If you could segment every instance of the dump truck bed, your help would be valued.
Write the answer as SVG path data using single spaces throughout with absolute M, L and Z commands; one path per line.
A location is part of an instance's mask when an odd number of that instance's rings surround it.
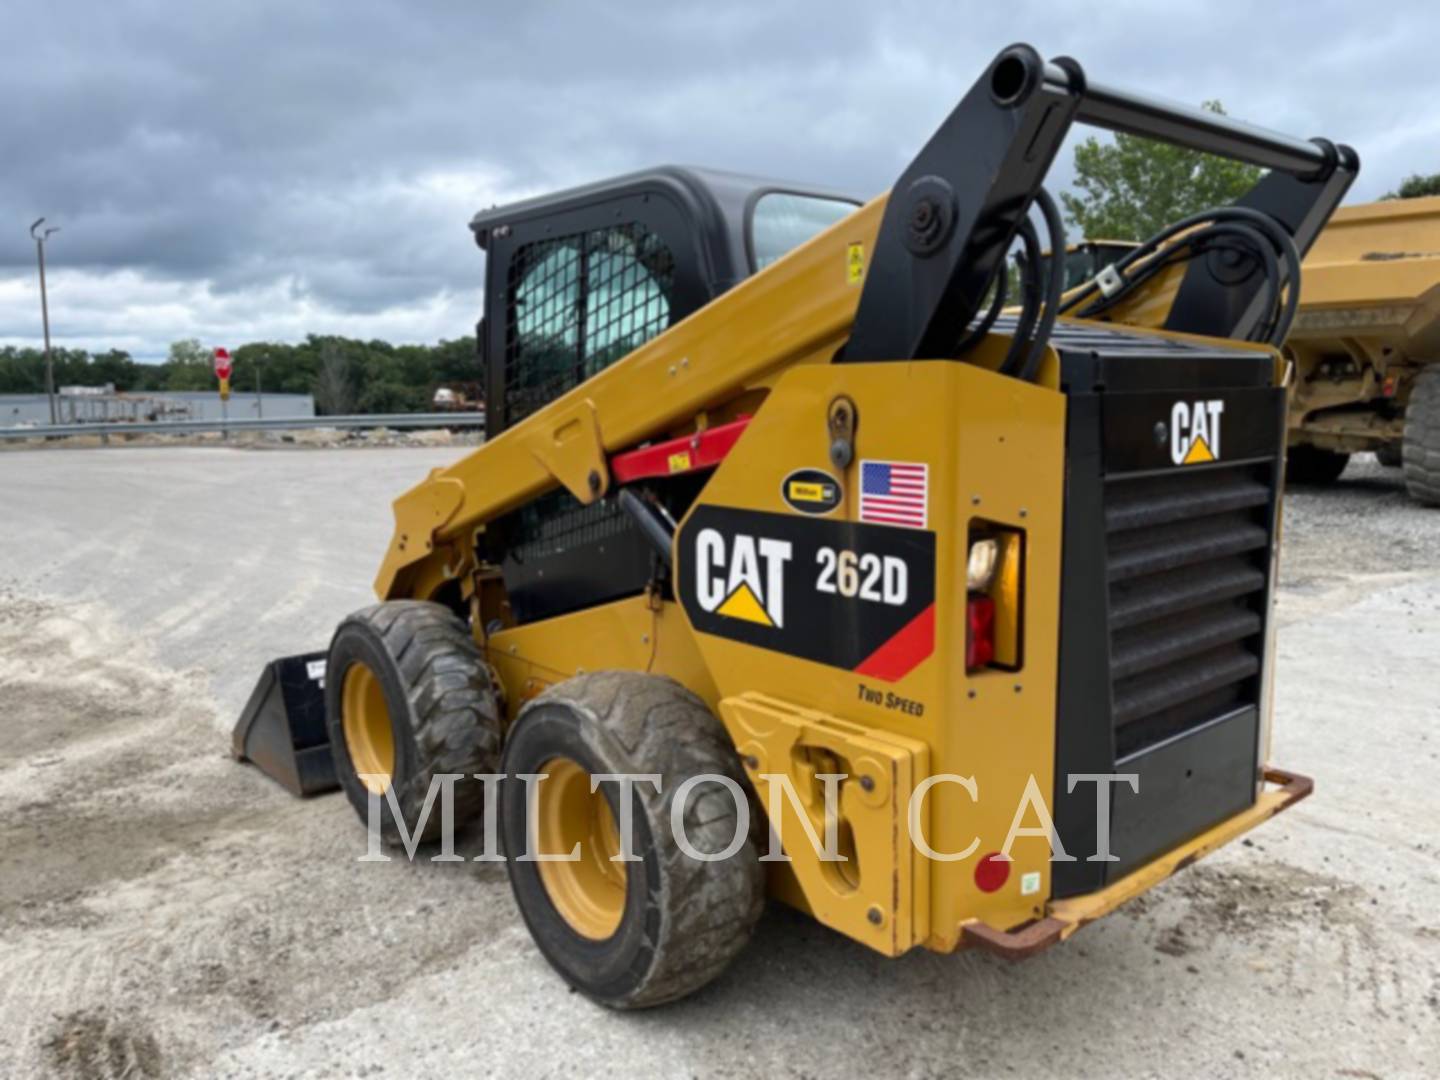
M 1440 196 L 1420 199 L 1390 200 L 1339 209 L 1322 232 L 1305 260 L 1300 312 L 1290 336 L 1292 342 L 1330 342 L 1338 353 L 1346 352 L 1343 338 L 1362 338 L 1402 352 L 1405 358 L 1422 363 L 1440 355 L 1440 220 Z
M 1430 461 L 1431 400 L 1437 397 L 1435 363 L 1440 354 L 1440 196 L 1420 199 L 1389 200 L 1337 210 L 1305 258 L 1299 309 L 1285 346 L 1296 367 L 1288 423 L 1291 452 L 1289 476 L 1299 483 L 1327 483 L 1339 477 L 1351 452 L 1375 451 L 1388 463 L 1400 465 L 1405 444 L 1414 442 L 1412 468 L 1407 466 L 1407 486 L 1413 495 L 1428 501 Z

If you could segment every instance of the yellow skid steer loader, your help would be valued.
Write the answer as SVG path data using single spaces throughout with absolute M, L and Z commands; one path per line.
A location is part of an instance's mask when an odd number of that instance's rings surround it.
M 835 193 L 698 170 L 663 168 L 484 212 L 471 225 L 486 260 L 486 314 L 480 325 L 489 442 L 400 495 L 372 606 L 341 623 L 323 664 L 327 739 L 299 738 L 291 715 L 323 699 L 312 656 L 267 673 L 235 734 L 238 755 L 264 746 L 295 791 L 323 786 L 298 770 L 299 754 L 329 752 L 338 785 L 387 839 L 436 838 L 447 806 L 455 822 L 490 817 L 522 915 L 544 955 L 571 985 L 611 1007 L 651 1006 L 691 992 L 719 974 L 745 943 L 768 894 L 887 956 L 977 946 L 1017 959 L 1053 944 L 1307 795 L 1311 783 L 1268 764 L 1277 522 L 1285 448 L 1285 392 L 1279 346 L 1294 316 L 1300 259 L 1355 177 L 1357 155 L 1323 140 L 1302 141 L 1090 82 L 1077 62 L 1017 45 L 1000 52 L 887 194 L 859 207 Z M 1074 123 L 1146 135 L 1268 168 L 1243 200 L 1177 224 L 1163 253 L 1064 296 L 1062 221 L 1041 183 Z M 1019 295 L 1006 297 L 1006 254 L 1022 247 Z

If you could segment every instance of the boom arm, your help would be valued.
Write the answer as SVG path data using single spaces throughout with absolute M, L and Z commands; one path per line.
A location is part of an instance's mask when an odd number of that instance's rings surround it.
M 1228 117 L 1088 83 L 1078 63 L 1065 57 L 1048 64 L 1028 45 L 1016 45 L 1002 51 L 891 189 L 873 261 L 844 358 L 848 361 L 877 361 L 949 356 L 970 325 L 1065 136 L 1076 121 L 1224 156 L 1274 170 L 1240 203 L 1269 213 L 1293 235 L 1302 255 L 1351 183 L 1359 164 L 1353 151 L 1322 140 L 1307 142 L 1247 125 Z M 1246 287 L 1216 279 L 1207 260 L 1197 260 L 1190 268 L 1165 328 L 1220 337 L 1242 336 L 1259 316 L 1259 280 Z

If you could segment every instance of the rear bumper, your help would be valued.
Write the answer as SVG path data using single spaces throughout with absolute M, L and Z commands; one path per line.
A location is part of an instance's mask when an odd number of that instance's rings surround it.
M 1314 785 L 1312 779 L 1268 766 L 1263 773 L 1266 786 L 1251 807 L 1188 841 L 1109 886 L 1096 892 L 1052 902 L 1046 917 L 1012 931 L 997 930 L 977 921 L 962 927 L 961 945 L 982 948 L 1012 960 L 1025 959 L 1067 938 L 1083 926 L 1102 917 L 1186 867 L 1310 795 Z

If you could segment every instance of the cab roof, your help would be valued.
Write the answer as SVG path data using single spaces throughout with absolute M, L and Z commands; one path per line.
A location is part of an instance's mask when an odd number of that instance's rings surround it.
M 747 207 L 762 194 L 781 192 L 828 198 L 860 205 L 863 200 L 854 194 L 836 188 L 694 166 L 662 165 L 479 211 L 469 223 L 481 248 L 487 245 L 490 230 L 500 225 L 545 216 L 612 197 L 655 191 L 679 197 L 682 202 L 706 215 L 719 215 L 727 220 L 742 221 Z

